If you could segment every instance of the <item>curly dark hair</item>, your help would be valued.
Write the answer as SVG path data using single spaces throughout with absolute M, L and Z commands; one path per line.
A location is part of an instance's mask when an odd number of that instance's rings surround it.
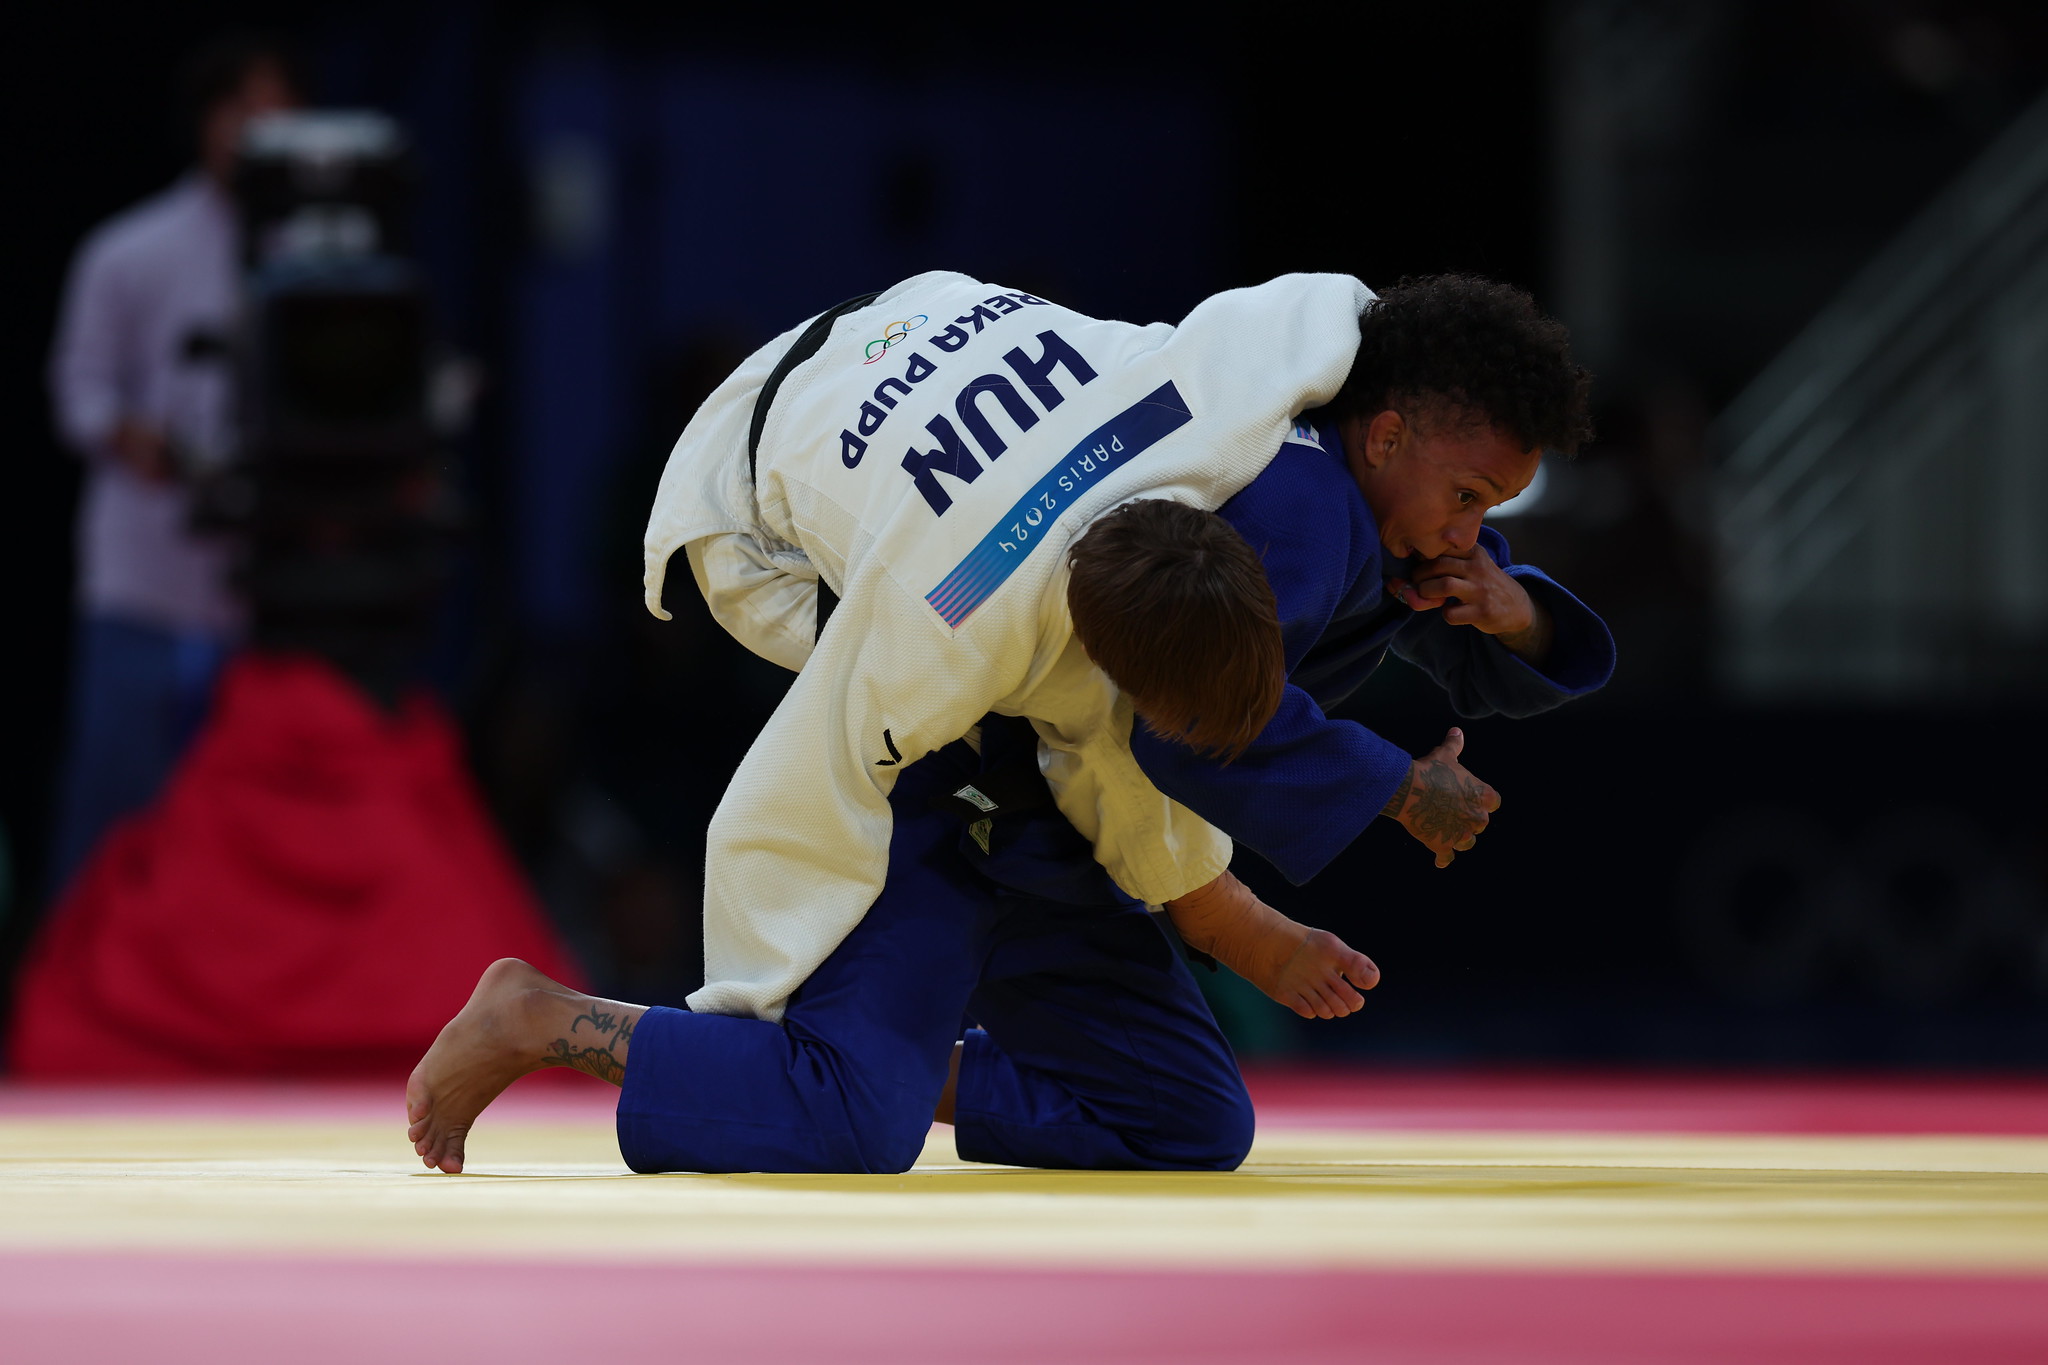
M 1467 274 L 1403 278 L 1368 305 L 1360 318 L 1361 341 L 1352 370 L 1328 409 L 1333 418 L 1407 407 L 1412 418 L 1428 415 L 1484 421 L 1508 434 L 1525 449 L 1540 448 L 1571 456 L 1594 435 L 1589 410 L 1590 372 L 1572 362 L 1566 328 L 1539 313 L 1530 294 L 1511 286 Z

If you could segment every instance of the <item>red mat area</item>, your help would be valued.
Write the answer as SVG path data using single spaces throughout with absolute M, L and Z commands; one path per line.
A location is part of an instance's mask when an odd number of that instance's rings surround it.
M 558 1265 L 55 1256 L 0 1256 L 0 1306 L 10 1363 L 146 1360 L 165 1365 L 284 1359 L 303 1365 L 379 1360 L 514 1361 L 554 1358 L 729 1362 L 1092 1362 L 1405 1362 L 1411 1365 L 1604 1365 L 1628 1362 L 1885 1365 L 2037 1365 L 2048 1357 L 2048 1290 L 2039 1279 L 1997 1278 L 1430 1273 L 1178 1274 L 1014 1270 L 662 1267 L 582 1260 Z

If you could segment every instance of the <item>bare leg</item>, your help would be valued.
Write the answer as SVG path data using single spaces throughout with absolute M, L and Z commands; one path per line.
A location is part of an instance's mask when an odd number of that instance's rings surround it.
M 560 984 L 519 959 L 506 958 L 487 967 L 468 1003 L 443 1029 L 407 1083 L 408 1137 L 426 1166 L 454 1174 L 462 1171 L 466 1136 L 478 1115 L 516 1078 L 548 1066 L 567 1066 L 617 1085 L 623 1080 L 631 1038 L 645 1007 L 585 995 Z

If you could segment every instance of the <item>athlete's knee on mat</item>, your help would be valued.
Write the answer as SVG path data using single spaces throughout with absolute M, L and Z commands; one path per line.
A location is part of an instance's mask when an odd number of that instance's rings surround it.
M 1243 1163 L 1250 1151 L 1255 1133 L 1255 1115 L 1249 1095 L 1240 1084 L 1180 1094 L 1163 1101 L 1151 1130 L 1125 1138 L 1150 1159 L 1163 1165 L 1202 1170 L 1233 1170 Z
M 921 1154 L 928 1123 L 911 1134 L 903 1124 L 875 1132 L 837 1121 L 802 1120 L 784 1125 L 710 1122 L 670 1116 L 620 1116 L 617 1129 L 619 1149 L 627 1167 L 640 1175 L 679 1172 L 724 1173 L 750 1172 L 792 1174 L 897 1174 L 910 1168 Z
M 849 1105 L 847 1138 L 851 1146 L 859 1152 L 863 1171 L 874 1174 L 897 1174 L 909 1170 L 921 1155 L 932 1126 L 933 1103 L 909 1104 L 898 1101 Z

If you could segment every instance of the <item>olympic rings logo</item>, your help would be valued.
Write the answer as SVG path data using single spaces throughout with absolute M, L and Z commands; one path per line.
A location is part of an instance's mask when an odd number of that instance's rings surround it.
M 920 314 L 910 319 L 893 321 L 885 327 L 883 336 L 867 343 L 863 365 L 872 364 L 884 356 L 886 352 L 928 321 L 928 316 Z

